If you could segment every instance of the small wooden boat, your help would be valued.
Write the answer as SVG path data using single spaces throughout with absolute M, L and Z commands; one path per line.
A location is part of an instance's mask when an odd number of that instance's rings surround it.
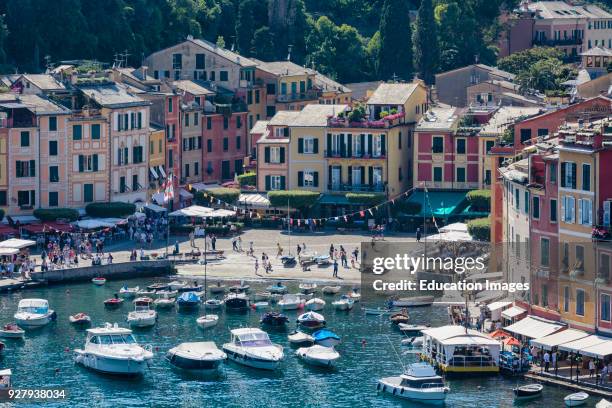
M 409 316 L 407 312 L 408 311 L 401 311 L 390 316 L 389 319 L 393 324 L 397 325 L 401 323 L 407 323 L 409 320 Z
M 333 295 L 339 293 L 341 289 L 341 286 L 326 286 L 322 288 L 322 293 L 326 295 Z
M 250 289 L 250 285 L 242 283 L 236 285 L 230 286 L 229 291 L 233 293 L 247 293 Z
M 154 283 L 152 284 L 147 286 L 147 289 L 151 291 L 155 291 L 166 290 L 169 288 L 169 284 L 167 283 Z
M 578 392 L 576 393 L 570 394 L 565 397 L 564 400 L 565 405 L 569 407 L 581 406 L 587 403 L 589 396 L 590 395 L 585 392 Z
M 18 326 L 18 325 L 14 323 L 11 323 L 4 325 L 2 329 L 0 329 L 0 337 L 5 338 L 23 338 L 25 333 L 25 331 Z
M 253 300 L 257 302 L 258 301 L 268 301 L 271 297 L 272 293 L 268 291 L 265 291 L 261 292 L 256 292 L 253 297 Z
M 265 325 L 277 327 L 281 326 L 285 326 L 289 319 L 283 314 L 276 312 L 267 312 L 262 316 L 260 320 L 260 324 Z
M 220 294 L 225 293 L 226 289 L 227 289 L 225 285 L 221 285 L 221 283 L 217 281 L 217 285 L 213 286 L 210 287 L 210 292 L 213 294 Z
M 125 285 L 119 290 L 119 294 L 122 298 L 129 299 L 135 297 L 137 293 L 138 293 L 140 289 L 138 286 L 131 288 L 130 288 L 126 285 Z
M 278 282 L 273 285 L 267 286 L 266 290 L 273 294 L 283 294 L 287 293 L 287 287 L 280 282 Z
M 291 345 L 296 346 L 308 346 L 314 344 L 314 337 L 306 333 L 300 331 L 296 331 L 288 335 L 288 340 Z
M 316 283 L 301 283 L 299 286 L 300 291 L 305 294 L 307 294 L 314 293 L 316 290 L 318 286 Z
M 106 278 L 100 277 L 95 277 L 93 278 L 92 279 L 92 283 L 97 286 L 101 286 L 105 284 L 106 282 Z
M 204 302 L 205 309 L 206 308 L 211 310 L 215 310 L 218 309 L 222 307 L 224 303 L 223 300 L 215 299 L 209 299 Z
M 367 308 L 367 307 L 363 309 L 365 314 L 367 315 L 374 316 L 381 316 L 392 315 L 399 312 L 400 311 L 399 309 L 377 308 Z
M 300 315 L 297 319 L 297 323 L 301 326 L 307 329 L 312 330 L 321 329 L 319 328 L 325 327 L 326 323 L 324 316 L 313 311 L 309 311 Z
M 323 299 L 317 298 L 312 298 L 305 303 L 305 307 L 307 310 L 316 311 L 322 310 L 326 304 L 326 303 Z
M 122 305 L 124 301 L 125 300 L 117 297 L 115 298 L 108 299 L 104 301 L 104 305 L 109 308 L 116 308 Z
M 537 398 L 542 395 L 543 385 L 539 384 L 527 384 L 529 385 L 520 386 L 513 389 L 514 394 L 516 400 L 523 400 Z
M 91 317 L 84 313 L 77 313 L 77 314 L 69 316 L 69 319 L 70 323 L 75 324 L 85 325 L 91 323 Z
M 215 326 L 218 322 L 219 318 L 218 315 L 210 314 L 212 315 L 205 315 L 200 317 L 196 320 L 197 326 L 203 329 L 208 328 Z

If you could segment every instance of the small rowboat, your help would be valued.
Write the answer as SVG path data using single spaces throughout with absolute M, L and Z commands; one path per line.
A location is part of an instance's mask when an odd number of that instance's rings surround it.
M 328 295 L 332 295 L 336 294 L 340 292 L 341 288 L 340 286 L 326 286 L 322 288 L 322 290 L 323 294 Z
M 116 308 L 122 305 L 124 301 L 123 299 L 117 298 L 112 298 L 104 301 L 104 305 L 109 308 Z
M 84 313 L 77 313 L 77 314 L 69 316 L 69 319 L 70 323 L 83 325 L 90 324 L 91 322 L 91 317 Z
M 133 302 L 135 305 L 144 306 L 150 306 L 152 305 L 154 300 L 152 298 L 148 297 L 139 297 L 135 299 L 134 298 Z
M 122 298 L 130 299 L 136 296 L 140 289 L 138 286 L 131 288 L 130 288 L 126 285 L 120 289 L 119 294 Z
M 397 313 L 401 310 L 397 309 L 379 308 L 366 308 L 368 307 L 364 308 L 364 313 L 367 315 L 375 316 L 379 316 L 392 315 Z
M 205 308 L 210 309 L 212 310 L 221 308 L 221 305 L 222 307 L 224 303 L 223 300 L 215 299 L 209 299 L 204 302 Z
M 15 324 L 14 323 L 10 323 L 5 325 L 1 330 L 0 328 L 0 337 L 7 338 L 23 338 L 25 333 L 25 331 Z
M 225 285 L 221 285 L 218 281 L 216 286 L 211 286 L 210 288 L 210 292 L 214 294 L 218 294 L 225 293 L 226 289 L 226 287 Z
M 565 396 L 564 401 L 565 405 L 569 407 L 580 406 L 586 404 L 587 401 L 590 395 L 584 392 L 578 392 Z
M 309 300 L 305 303 L 305 306 L 307 310 L 316 311 L 322 310 L 326 304 L 326 302 L 322 299 L 318 298 L 314 298 Z
M 174 306 L 175 304 L 175 298 L 165 296 L 157 299 L 153 302 L 154 306 L 159 309 L 164 308 L 170 308 Z
M 540 397 L 542 395 L 543 385 L 539 384 L 530 384 L 514 388 L 513 391 L 515 395 L 515 400 L 524 400 L 536 398 Z
M 106 282 L 106 278 L 100 277 L 95 277 L 93 278 L 92 279 L 92 283 L 97 286 L 101 286 L 105 284 Z
M 241 284 L 230 286 L 229 291 L 233 293 L 247 293 L 250 289 L 250 285 L 241 283 Z
M 167 283 L 153 283 L 155 284 L 148 285 L 147 288 L 148 290 L 153 291 L 165 290 L 169 289 L 169 284 Z
M 309 294 L 315 292 L 317 288 L 318 287 L 316 283 L 303 283 L 299 285 L 299 288 L 303 294 Z
M 281 283 L 279 282 L 278 282 L 273 285 L 269 286 L 266 288 L 270 293 L 275 294 L 283 294 L 287 293 L 287 287 Z
M 401 323 L 407 323 L 409 320 L 409 316 L 407 312 L 405 311 L 401 311 L 401 312 L 391 315 L 389 319 L 393 324 L 397 325 Z
M 257 310 L 266 309 L 269 307 L 269 303 L 265 301 L 259 301 L 261 302 L 256 302 L 252 304 L 251 305 L 252 309 Z
M 252 299 L 255 301 L 268 301 L 271 297 L 272 293 L 268 291 L 265 291 L 261 292 L 256 292 Z
M 260 320 L 260 324 L 278 327 L 279 326 L 284 326 L 288 322 L 288 318 L 284 315 L 276 312 L 266 312 Z
M 197 326 L 203 329 L 208 328 L 215 326 L 218 322 L 219 317 L 216 315 L 211 315 L 205 315 L 200 317 L 196 320 Z
M 298 346 L 309 346 L 314 344 L 314 337 L 306 333 L 300 331 L 296 331 L 288 335 L 288 341 L 289 341 L 291 345 Z

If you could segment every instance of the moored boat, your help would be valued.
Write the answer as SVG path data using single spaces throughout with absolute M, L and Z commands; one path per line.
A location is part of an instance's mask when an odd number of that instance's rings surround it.
M 83 325 L 90 324 L 91 320 L 90 316 L 84 313 L 77 313 L 77 314 L 69 316 L 69 319 L 70 323 L 75 324 Z
M 218 315 L 210 314 L 211 315 L 205 315 L 200 317 L 196 320 L 197 326 L 203 329 L 209 328 L 215 326 L 218 322 L 219 318 Z
M 399 330 L 404 334 L 408 336 L 416 336 L 421 335 L 422 331 L 428 329 L 429 327 L 430 326 L 411 324 L 399 323 L 398 326 Z
M 253 296 L 253 300 L 257 302 L 258 301 L 268 301 L 271 297 L 272 293 L 268 291 L 265 291 L 261 292 L 256 292 Z
M 333 295 L 339 293 L 341 289 L 341 286 L 326 286 L 322 288 L 322 293 L 326 295 Z
M 225 296 L 224 301 L 225 306 L 227 311 L 243 311 L 248 310 L 249 304 L 249 298 L 243 293 L 230 293 Z
M 227 355 L 216 346 L 214 342 L 186 342 L 172 348 L 167 352 L 166 357 L 170 364 L 178 368 L 191 371 L 201 371 L 205 372 L 214 371 L 218 369 L 223 361 L 227 359 Z
M 184 311 L 189 310 L 193 310 L 199 308 L 201 301 L 199 296 L 193 292 L 184 292 L 177 298 L 176 302 L 178 309 Z
M 251 303 L 251 308 L 255 310 L 261 310 L 266 309 L 269 307 L 269 303 L 265 301 L 261 301 L 257 302 Z
M 222 307 L 224 303 L 223 300 L 215 299 L 209 299 L 204 302 L 204 305 L 206 309 L 215 310 L 221 308 L 221 305 Z
M 173 281 L 168 284 L 168 288 L 171 290 L 178 290 L 186 286 L 188 284 L 185 282 L 176 280 L 174 281 Z
M 318 286 L 316 283 L 301 283 L 300 285 L 299 283 L 299 288 L 302 293 L 307 294 L 314 293 L 316 290 Z
M 522 400 L 538 398 L 542 395 L 543 385 L 539 384 L 529 384 L 514 388 L 513 391 L 516 400 Z
M 273 294 L 283 294 L 287 293 L 287 287 L 280 282 L 276 282 L 276 283 L 267 287 L 266 290 Z
M 309 346 L 314 344 L 314 337 L 306 333 L 299 331 L 292 332 L 288 336 L 288 340 L 292 346 Z
M 416 296 L 418 297 L 402 298 L 393 300 L 393 307 L 418 307 L 429 306 L 434 303 L 435 297 L 433 296 Z
M 283 347 L 271 342 L 267 333 L 257 328 L 240 328 L 231 330 L 231 341 L 223 345 L 223 350 L 227 355 L 229 359 L 241 364 L 258 369 L 273 370 L 279 368 L 284 356 Z
M 313 333 L 314 340 L 316 344 L 327 347 L 334 347 L 339 344 L 341 340 L 340 337 L 331 331 L 326 329 L 322 329 Z
M 323 299 L 317 298 L 312 298 L 305 303 L 305 308 L 308 310 L 314 311 L 318 311 L 323 309 L 326 303 Z
M 390 394 L 396 397 L 420 402 L 439 403 L 443 402 L 450 389 L 445 385 L 441 376 L 437 375 L 433 367 L 425 363 L 412 363 L 404 374 L 394 377 L 387 377 L 379 380 L 377 386 L 377 391 Z
M 125 300 L 117 297 L 115 297 L 105 300 L 104 303 L 105 307 L 110 308 L 117 308 L 123 304 Z
M 347 293 L 347 296 L 355 302 L 359 302 L 361 299 L 361 295 L 357 290 L 353 289 L 351 292 Z
M 157 318 L 157 312 L 149 307 L 152 303 L 152 299 L 148 298 L 139 298 L 134 301 L 134 311 L 128 313 L 127 321 L 130 326 L 140 328 L 150 327 L 156 324 Z
M 11 323 L 4 325 L 2 329 L 0 329 L 0 337 L 5 338 L 23 338 L 25 333 L 25 331 L 18 326 L 18 325 L 14 323 Z
M 105 284 L 106 282 L 106 278 L 100 277 L 95 277 L 91 280 L 93 284 L 97 286 L 101 286 Z
M 183 287 L 176 289 L 179 293 L 190 292 L 199 292 L 203 290 L 203 285 L 201 285 L 194 281 L 190 284 L 185 284 Z
M 401 345 L 407 349 L 409 351 L 419 352 L 422 348 L 423 344 L 423 338 L 422 336 L 420 337 L 412 337 L 404 339 L 401 341 Z
M 151 291 L 157 291 L 166 290 L 169 288 L 169 284 L 167 283 L 154 283 L 147 286 L 147 289 Z
M 56 316 L 55 312 L 49 308 L 49 302 L 45 299 L 22 299 L 18 304 L 18 309 L 14 316 L 17 325 L 23 328 L 31 328 L 44 326 L 54 320 Z
M 134 376 L 144 374 L 145 370 L 148 366 L 148 362 L 153 358 L 153 354 L 150 348 L 145 349 L 137 343 L 132 334 L 131 330 L 107 323 L 104 327 L 87 329 L 87 336 L 86 343 L 83 349 L 74 349 L 76 362 L 96 371 L 109 374 Z
M 299 297 L 294 294 L 287 294 L 283 295 L 282 299 L 278 301 L 278 305 L 281 310 L 295 310 L 300 308 L 304 306 L 304 301 Z
M 283 326 L 288 322 L 288 318 L 284 315 L 280 313 L 276 312 L 267 312 L 261 317 L 260 322 L 262 324 L 276 327 Z
M 381 316 L 392 315 L 399 312 L 400 310 L 401 309 L 378 308 L 369 308 L 367 307 L 363 309 L 365 314 L 367 315 L 374 316 Z
M 300 348 L 296 351 L 296 355 L 305 362 L 312 365 L 331 368 L 340 357 L 340 355 L 333 347 L 326 347 L 318 345 L 315 345 L 310 347 L 304 347 Z
M 178 296 L 178 291 L 171 290 L 167 289 L 163 289 L 155 292 L 155 296 L 159 298 L 162 297 L 173 298 L 177 296 Z
M 579 392 L 571 394 L 570 394 L 565 397 L 564 400 L 565 405 L 569 407 L 580 406 L 586 404 L 589 397 L 589 396 L 590 395 L 585 392 Z
M 344 311 L 348 311 L 352 309 L 354 304 L 354 300 L 345 295 L 344 295 L 339 299 L 337 300 L 332 302 L 332 304 L 336 310 Z
M 406 324 L 409 320 L 409 316 L 407 310 L 403 310 L 398 313 L 396 313 L 390 316 L 389 319 L 393 324 L 397 325 L 402 324 Z
M 298 324 L 303 327 L 311 330 L 315 330 L 320 328 L 325 327 L 326 323 L 324 316 L 320 314 L 313 311 L 309 311 L 298 316 L 297 321 Z
M 210 292 L 213 294 L 220 294 L 225 293 L 226 289 L 227 289 L 225 285 L 223 285 L 218 281 L 216 285 L 210 287 Z
M 247 293 L 250 289 L 250 285 L 246 284 L 245 283 L 241 281 L 240 284 L 233 285 L 229 287 L 229 291 L 235 293 Z
M 124 285 L 119 291 L 119 295 L 123 298 L 127 299 L 134 298 L 136 295 L 140 290 L 139 286 L 134 287 L 130 288 L 126 285 Z
M 172 308 L 175 304 L 175 298 L 170 297 L 166 296 L 162 296 L 154 300 L 153 304 L 156 308 L 161 309 L 165 309 Z

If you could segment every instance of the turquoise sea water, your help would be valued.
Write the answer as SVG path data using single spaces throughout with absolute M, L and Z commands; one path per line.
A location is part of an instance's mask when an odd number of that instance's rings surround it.
M 415 361 L 415 355 L 402 354 L 400 343 L 402 336 L 385 318 L 364 316 L 358 303 L 351 312 L 336 312 L 331 305 L 332 297 L 323 296 L 328 303 L 322 312 L 328 323 L 327 327 L 342 337 L 342 342 L 337 348 L 342 356 L 336 369 L 328 371 L 305 365 L 296 358 L 286 338 L 287 332 L 293 329 L 298 312 L 286 312 L 291 321 L 288 331 L 269 331 L 272 340 L 284 346 L 286 358 L 281 371 L 274 373 L 263 372 L 229 362 L 224 364 L 218 378 L 195 377 L 172 369 L 164 357 L 166 350 L 182 342 L 212 340 L 220 347 L 229 340 L 229 329 L 240 327 L 258 327 L 261 312 L 251 311 L 245 314 L 229 314 L 219 310 L 220 320 L 216 327 L 203 331 L 196 326 L 195 320 L 204 310 L 191 314 L 178 313 L 175 309 L 160 310 L 158 323 L 152 328 L 135 332 L 138 342 L 154 346 L 155 357 L 146 376 L 140 379 L 127 379 L 104 376 L 74 364 L 72 350 L 84 346 L 85 332 L 71 325 L 68 320 L 70 313 L 87 312 L 96 326 L 106 322 L 116 322 L 125 327 L 126 314 L 133 308 L 130 301 L 117 310 L 106 310 L 102 302 L 119 290 L 124 282 L 111 281 L 99 288 L 89 283 L 53 286 L 28 290 L 0 296 L 0 324 L 11 322 L 19 299 L 36 297 L 47 298 L 59 319 L 46 327 L 27 333 L 24 341 L 4 340 L 7 345 L 0 367 L 13 369 L 13 388 L 65 388 L 68 395 L 66 401 L 48 402 L 43 406 L 80 407 L 367 407 L 419 407 L 423 405 L 376 395 L 377 378 L 401 374 L 400 357 L 405 364 Z M 513 407 L 512 388 L 518 381 L 495 376 L 448 380 L 451 390 L 446 402 L 446 407 Z M 411 322 L 438 326 L 448 323 L 445 306 L 411 309 Z M 562 399 L 569 391 L 552 387 L 545 387 L 545 398 L 519 405 L 523 407 L 563 407 Z M 142 288 L 154 280 L 129 280 L 129 287 L 138 285 Z M 288 284 L 292 292 L 297 292 L 297 284 Z M 35 404 L 21 403 L 14 406 L 31 406 Z M 592 397 L 591 406 L 597 401 Z

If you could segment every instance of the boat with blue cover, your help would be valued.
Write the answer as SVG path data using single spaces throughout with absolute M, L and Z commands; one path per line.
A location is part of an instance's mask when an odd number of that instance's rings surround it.
M 180 311 L 181 310 L 191 310 L 195 309 L 199 307 L 201 302 L 199 296 L 193 292 L 183 292 L 177 299 L 176 303 Z
M 331 331 L 326 329 L 322 329 L 313 333 L 313 337 L 315 341 L 315 344 L 321 345 L 327 347 L 333 347 L 340 343 L 341 338 L 337 335 Z

